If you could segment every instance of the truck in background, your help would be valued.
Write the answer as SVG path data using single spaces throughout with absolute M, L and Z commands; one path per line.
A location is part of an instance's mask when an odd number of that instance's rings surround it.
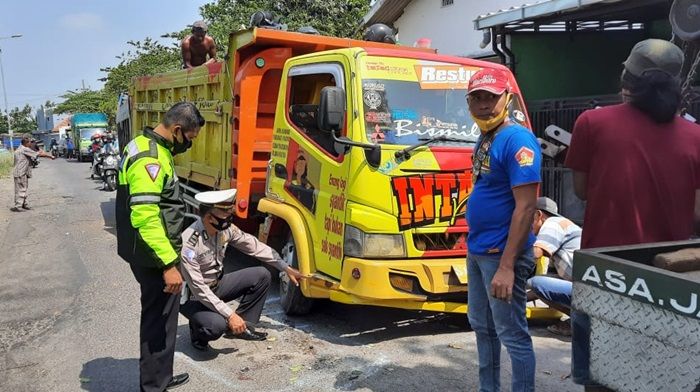
M 71 126 L 72 138 L 75 144 L 76 154 L 78 161 L 88 161 L 92 159 L 92 152 L 90 148 L 92 136 L 99 133 L 103 133 L 107 131 L 108 123 L 108 119 L 106 115 L 102 113 L 75 113 L 71 119 Z
M 500 65 L 464 58 L 437 55 L 433 50 L 265 29 L 249 29 L 230 34 L 227 60 L 190 69 L 133 79 L 128 96 L 120 98 L 121 107 L 129 109 L 129 118 L 121 118 L 132 139 L 146 127 L 155 127 L 172 103 L 189 100 L 197 105 L 207 122 L 189 151 L 175 157 L 176 171 L 191 212 L 198 207 L 192 195 L 203 190 L 237 188 L 236 224 L 278 250 L 286 262 L 312 277 L 297 287 L 280 275 L 280 303 L 289 315 L 309 312 L 313 298 L 327 298 L 336 302 L 466 314 L 468 279 L 466 272 L 466 201 L 471 188 L 471 154 L 480 131 L 468 113 L 464 96 L 470 76 L 483 67 L 507 68 Z M 511 75 L 514 96 L 510 108 L 514 118 L 523 125 L 530 126 L 517 84 Z M 559 317 L 559 312 L 535 306 L 527 308 L 528 317 Z

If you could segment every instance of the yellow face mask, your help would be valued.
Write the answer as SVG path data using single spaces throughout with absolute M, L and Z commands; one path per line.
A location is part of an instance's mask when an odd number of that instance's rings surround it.
M 481 132 L 487 133 L 492 131 L 502 124 L 509 114 L 508 108 L 512 99 L 512 95 L 508 94 L 506 98 L 506 103 L 502 111 L 497 115 L 487 120 L 478 119 L 472 112 L 472 117 L 477 126 L 483 131 Z

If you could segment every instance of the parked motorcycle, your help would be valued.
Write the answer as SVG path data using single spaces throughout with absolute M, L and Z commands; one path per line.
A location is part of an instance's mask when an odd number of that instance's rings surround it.
M 106 154 L 102 154 L 101 153 L 102 157 L 99 169 L 101 174 L 101 178 L 103 182 L 103 189 L 108 191 L 112 191 L 116 190 L 117 184 L 117 175 L 118 169 L 119 155 L 113 151 Z

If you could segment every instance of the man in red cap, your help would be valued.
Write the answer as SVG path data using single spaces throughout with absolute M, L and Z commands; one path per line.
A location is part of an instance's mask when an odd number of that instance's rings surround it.
M 480 391 L 500 391 L 500 360 L 501 342 L 506 346 L 512 365 L 512 391 L 534 391 L 535 357 L 525 315 L 526 301 L 526 281 L 534 269 L 533 243 L 535 239 L 531 229 L 536 206 L 541 157 L 538 143 L 532 132 L 510 120 L 508 108 L 511 101 L 510 75 L 502 69 L 485 68 L 473 75 L 469 82 L 467 99 L 470 113 L 481 131 L 472 160 L 472 179 L 474 186 L 468 201 L 467 219 L 470 230 L 468 238 L 469 321 L 476 335 L 479 363 Z

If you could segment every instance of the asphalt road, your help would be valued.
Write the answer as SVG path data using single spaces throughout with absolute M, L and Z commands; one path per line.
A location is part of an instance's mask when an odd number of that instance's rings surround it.
M 29 184 L 31 212 L 11 213 L 13 186 L 11 179 L 0 179 L 0 271 L 0 391 L 138 391 L 138 344 L 139 292 L 128 266 L 117 256 L 114 223 L 114 192 L 101 192 L 99 183 L 89 179 L 89 164 L 54 160 L 42 160 Z M 189 372 L 192 381 L 176 391 L 426 391 L 475 391 L 478 387 L 478 366 L 474 334 L 466 328 L 465 316 L 413 312 L 389 309 L 341 305 L 327 302 L 317 303 L 311 316 L 287 318 L 278 306 L 276 288 L 268 298 L 261 326 L 270 332 L 270 339 L 264 343 L 222 339 L 212 343 L 213 351 L 203 354 L 190 347 L 187 320 L 180 316 L 175 361 L 175 372 Z M 569 379 L 570 341 L 549 334 L 543 326 L 531 325 L 537 359 L 537 391 L 581 391 Z M 509 390 L 510 366 L 504 349 L 502 371 L 503 390 Z

